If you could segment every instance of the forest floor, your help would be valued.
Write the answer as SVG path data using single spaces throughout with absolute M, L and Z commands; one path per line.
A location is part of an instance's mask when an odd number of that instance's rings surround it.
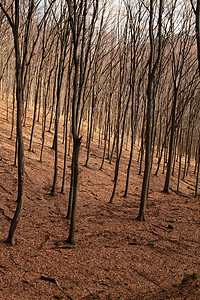
M 113 299 L 200 299 L 199 279 L 190 278 L 187 282 L 181 284 L 183 279 L 186 274 L 200 273 L 199 198 L 194 196 L 194 190 L 195 180 L 192 167 L 185 181 L 180 181 L 180 194 L 175 193 L 177 181 L 177 168 L 171 180 L 171 189 L 169 195 L 162 193 L 165 177 L 162 173 L 162 167 L 157 177 L 152 175 L 147 210 L 147 219 L 145 223 L 137 221 L 142 183 L 142 176 L 138 175 L 139 167 L 137 146 L 135 149 L 131 172 L 129 192 L 128 198 L 123 198 L 126 176 L 126 170 L 128 163 L 129 151 L 124 150 L 120 166 L 120 171 L 116 194 L 113 204 L 108 204 L 113 188 L 114 161 L 110 165 L 106 159 L 103 170 L 99 170 L 103 151 L 103 145 L 99 149 L 95 140 L 91 145 L 91 154 L 88 168 L 84 167 L 86 157 L 85 138 L 80 149 L 80 163 L 77 216 L 75 237 L 77 245 L 71 246 L 63 242 L 68 238 L 69 222 L 66 218 L 69 188 L 71 155 L 67 159 L 66 194 L 60 194 L 62 177 L 64 145 L 62 143 L 62 117 L 60 121 L 59 152 L 59 165 L 58 178 L 55 197 L 49 196 L 53 180 L 54 152 L 51 148 L 53 137 L 52 133 L 46 132 L 43 162 L 39 162 L 41 143 L 41 123 L 37 123 L 33 143 L 35 153 L 28 152 L 32 120 L 30 110 L 28 115 L 26 127 L 23 128 L 25 148 L 25 182 L 23 214 L 16 235 L 16 245 L 12 247 L 4 243 L 7 237 L 11 219 L 16 208 L 17 190 L 17 168 L 13 166 L 15 146 L 15 136 L 10 140 L 12 103 L 9 104 L 9 123 L 6 119 L 6 104 L 1 100 L 0 105 L 0 286 L 0 299 L 16 300 L 21 299 Z M 154 159 L 153 174 L 155 171 L 157 159 Z

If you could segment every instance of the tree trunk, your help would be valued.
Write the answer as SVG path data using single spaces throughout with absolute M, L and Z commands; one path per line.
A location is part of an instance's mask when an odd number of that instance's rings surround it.
M 46 111 L 47 105 L 47 99 L 49 91 L 50 85 L 51 70 L 49 76 L 48 80 L 47 87 L 45 95 L 45 97 L 43 97 L 43 110 L 42 127 L 42 143 L 40 157 L 40 162 L 42 162 L 42 158 L 44 146 L 45 138 L 46 121 L 47 115 Z
M 53 197 L 55 195 L 55 191 L 57 179 L 58 161 L 58 131 L 59 119 L 60 101 L 60 91 L 59 89 L 57 96 L 56 114 L 55 124 L 55 128 L 54 143 L 53 143 L 55 147 L 54 150 L 55 155 L 54 166 L 54 172 L 53 183 L 52 188 L 50 193 Z
M 176 109 L 177 95 L 177 91 L 175 87 L 174 93 L 174 97 L 173 102 L 171 115 L 172 117 L 171 133 L 170 137 L 169 154 L 167 168 L 167 172 L 165 181 L 165 185 L 163 191 L 165 193 L 169 194 L 169 186 L 171 175 L 171 171 L 173 159 L 173 153 L 174 143 L 175 127 L 175 123 Z
M 181 169 L 182 153 L 183 140 L 182 135 L 182 123 L 181 121 L 181 126 L 179 140 L 179 166 L 178 175 L 177 188 L 177 192 L 179 192 L 180 177 L 181 173 Z
M 56 63 L 55 76 L 53 88 L 52 95 L 53 93 L 52 107 L 50 119 L 49 130 L 48 130 L 51 134 L 51 128 L 53 120 L 54 109 L 55 103 L 55 99 L 56 95 L 55 94 L 56 90 L 56 86 L 57 80 L 56 81 L 58 67 L 57 58 L 57 53 L 56 56 Z
M 173 153 L 174 153 L 172 170 L 172 176 L 174 176 L 176 162 L 177 160 L 177 149 L 178 139 L 179 131 L 178 129 L 176 136 L 175 135 L 174 148 Z
M 78 139 L 74 140 L 73 147 L 73 161 L 72 165 L 73 171 L 73 184 L 72 193 L 73 197 L 72 206 L 71 218 L 69 235 L 67 241 L 69 243 L 72 245 L 75 245 L 75 241 L 74 237 L 75 227 L 76 214 L 77 200 L 77 196 L 78 178 L 78 169 L 79 153 L 81 142 L 81 138 L 76 138 Z
M 73 158 L 72 156 L 71 171 L 71 175 L 70 184 L 70 188 L 68 202 L 68 207 L 66 219 L 71 219 L 72 205 L 72 199 L 73 183 Z
M 192 150 L 193 138 L 193 133 L 194 127 L 192 127 L 192 130 L 190 140 L 188 152 L 188 161 L 186 173 L 186 177 L 188 175 L 190 166 L 191 154 Z
M 200 133 L 199 136 L 199 141 L 198 145 L 199 143 L 198 148 L 198 161 L 197 172 L 196 179 L 195 192 L 195 196 L 198 196 L 198 191 L 199 179 L 200 165 Z
M 34 152 L 33 149 L 33 138 L 35 126 L 36 118 L 37 109 L 38 97 L 40 82 L 41 76 L 41 72 L 43 63 L 43 59 L 42 57 L 40 64 L 37 83 L 35 94 L 34 107 L 34 109 L 33 120 L 31 134 L 29 147 L 28 151 Z
M 58 133 L 59 123 L 60 111 L 61 93 L 61 89 L 63 77 L 64 67 L 64 61 L 66 50 L 66 44 L 62 44 L 63 43 L 65 42 L 61 41 L 61 51 L 60 55 L 59 64 L 58 74 L 57 81 L 57 94 L 56 92 L 57 98 L 56 110 L 55 121 L 55 129 L 54 140 L 52 148 L 53 149 L 55 150 L 54 172 L 54 175 L 52 188 L 50 193 L 53 197 L 55 195 L 55 191 L 57 178 L 58 166 Z
M 185 157 L 184 170 L 182 180 L 184 180 L 186 175 L 187 163 L 188 152 L 189 144 L 190 129 L 191 123 L 191 113 L 190 116 L 188 126 L 187 136 L 186 143 Z
M 142 172 L 142 168 L 144 153 L 144 139 L 145 123 L 145 113 L 146 115 L 145 110 L 145 106 L 144 109 L 143 122 L 141 136 L 141 140 L 140 155 L 140 163 L 139 174 L 140 176 Z M 138 157 L 139 159 L 139 156 Z
M 104 169 L 103 168 L 104 163 L 105 159 L 106 149 L 107 142 L 107 138 L 109 123 L 109 119 L 110 111 L 108 111 L 107 118 L 106 127 L 105 132 L 106 130 L 105 134 L 104 147 L 102 160 L 101 165 L 99 169 L 100 170 Z M 110 108 L 110 105 L 109 106 Z
M 66 170 L 67 151 L 67 147 L 68 143 L 67 145 L 68 129 L 68 121 L 69 111 L 70 95 L 70 76 L 71 78 L 70 73 L 68 77 L 69 82 L 68 93 L 68 99 L 66 112 L 65 119 L 65 145 L 64 158 L 63 175 L 62 182 L 61 193 L 64 193 L 65 182 Z
M 197 53 L 199 65 L 199 76 L 200 74 L 200 0 L 197 0 L 197 5 L 195 13 L 196 15 L 196 30 L 197 46 Z
M 147 203 L 148 191 L 149 188 L 151 171 L 152 147 L 153 112 L 153 100 L 154 92 L 153 90 L 155 77 L 155 73 L 160 61 L 161 54 L 162 38 L 161 27 L 162 29 L 162 18 L 163 4 L 163 0 L 160 0 L 159 8 L 158 31 L 158 44 L 159 42 L 157 58 L 155 58 L 154 47 L 153 24 L 153 0 L 150 0 L 150 12 L 149 31 L 151 48 L 150 52 L 149 63 L 149 74 L 148 79 L 147 98 L 147 112 L 146 135 L 146 139 L 145 143 L 146 147 L 145 158 L 145 167 L 143 180 L 141 197 L 139 214 L 137 218 L 140 221 L 145 221 L 146 207 Z
M 14 123 L 15 107 L 15 82 L 14 80 L 13 89 L 13 103 L 12 118 L 11 133 L 10 139 L 12 139 L 13 135 Z
M 149 83 L 147 93 L 148 94 L 147 109 L 147 117 L 146 132 L 145 137 L 146 135 L 146 141 L 145 146 L 146 144 L 145 161 L 145 167 L 143 181 L 141 198 L 139 214 L 137 218 L 141 221 L 145 221 L 146 206 L 147 202 L 148 190 L 150 176 L 151 162 L 151 153 L 152 141 L 151 136 L 153 123 L 152 125 L 153 114 L 152 109 L 152 104 L 153 88 L 150 82 Z
M 88 123 L 89 128 L 89 132 L 87 144 L 87 155 L 85 165 L 85 167 L 88 167 L 88 164 L 90 152 L 91 136 L 92 136 L 93 120 L 94 108 L 95 102 L 94 87 L 94 83 L 93 81 L 92 97 L 92 104 L 91 104 L 92 106 L 90 116 L 90 127 Z M 94 80 L 95 82 L 95 79 Z
M 197 171 L 198 161 L 198 144 L 196 145 L 195 156 L 195 166 L 193 174 L 195 175 Z
M 129 182 L 130 172 L 132 161 L 134 146 L 134 137 L 135 139 L 134 124 L 133 120 L 134 114 L 134 89 L 133 87 L 132 95 L 131 112 L 131 149 L 130 153 L 128 166 L 127 170 L 126 185 L 124 195 L 125 199 L 128 195 Z M 128 144 L 128 139 L 127 142 Z
M 22 211 L 23 205 L 24 180 L 24 148 L 22 128 L 22 112 L 23 108 L 22 87 L 21 64 L 20 50 L 18 29 L 19 27 L 19 1 L 15 0 L 15 6 L 16 22 L 13 31 L 15 47 L 16 70 L 16 89 L 17 111 L 17 129 L 18 151 L 18 190 L 17 207 L 13 219 L 12 219 L 7 240 L 5 241 L 13 245 L 15 244 L 15 235 L 17 227 L 19 223 Z

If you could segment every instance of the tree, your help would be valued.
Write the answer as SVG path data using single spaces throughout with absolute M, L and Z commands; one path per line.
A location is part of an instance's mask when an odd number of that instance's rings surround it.
M 137 219 L 141 221 L 145 221 L 146 206 L 147 202 L 148 192 L 151 173 L 152 147 L 152 139 L 153 117 L 153 87 L 155 78 L 155 74 L 159 64 L 161 56 L 162 40 L 162 22 L 163 4 L 163 0 L 159 0 L 159 6 L 158 29 L 158 35 L 157 33 L 158 41 L 158 49 L 156 57 L 155 54 L 155 42 L 153 28 L 154 9 L 154 5 L 155 5 L 153 0 L 150 0 L 150 12 L 149 29 L 150 45 L 149 68 L 148 78 L 147 97 L 147 114 L 146 131 L 145 138 L 146 136 L 145 146 L 146 150 L 145 155 L 145 167 L 143 180 L 141 197 L 139 214 Z
M 142 39 L 143 37 L 141 32 L 140 25 L 142 18 L 142 4 L 139 4 L 138 12 L 137 9 L 134 15 L 132 11 L 136 9 L 134 6 L 133 10 L 127 2 L 126 6 L 129 22 L 131 39 L 131 43 L 130 47 L 131 57 L 130 56 L 131 61 L 130 78 L 129 83 L 130 87 L 131 107 L 131 147 L 128 166 L 127 169 L 126 187 L 125 188 L 124 197 L 128 197 L 128 192 L 130 172 L 132 162 L 134 145 L 135 139 L 135 134 L 137 126 L 138 120 L 138 112 L 140 104 L 140 91 L 147 68 L 147 63 L 143 71 L 143 67 L 141 67 L 141 75 L 139 75 L 138 88 L 137 94 L 135 96 L 136 76 L 136 72 L 141 62 L 145 56 L 145 49 L 146 51 L 145 43 Z
M 174 152 L 174 148 L 176 120 L 176 109 L 178 100 L 184 101 L 185 99 L 181 97 L 182 89 L 190 91 L 191 86 L 195 83 L 196 73 L 194 65 L 195 61 L 193 58 L 192 50 L 193 40 L 189 35 L 190 30 L 191 32 L 190 21 L 190 12 L 185 11 L 185 18 L 180 32 L 178 38 L 174 35 L 174 27 L 172 30 L 172 37 L 170 42 L 172 51 L 172 59 L 171 61 L 172 65 L 171 72 L 172 70 L 173 93 L 173 98 L 171 110 L 171 123 L 170 136 L 169 151 L 167 167 L 167 172 L 163 192 L 169 193 L 169 185 L 170 181 L 172 164 L 173 160 Z M 187 82 L 187 79 L 185 78 L 189 73 L 192 77 L 192 81 Z M 174 23 L 173 18 L 173 13 L 171 19 L 172 28 L 173 26 Z M 185 92 L 186 97 L 187 99 L 187 92 Z
M 55 195 L 55 190 L 57 178 L 58 160 L 58 129 L 59 125 L 60 109 L 61 96 L 61 92 L 63 77 L 65 66 L 65 62 L 66 54 L 69 38 L 69 25 L 68 16 L 65 15 L 65 10 L 64 8 L 62 12 L 62 4 L 61 6 L 61 10 L 60 23 L 58 26 L 59 34 L 59 38 L 58 43 L 60 40 L 60 51 L 58 67 L 57 84 L 56 98 L 57 100 L 56 106 L 55 125 L 54 145 L 53 148 L 55 151 L 54 170 L 54 174 L 53 183 L 51 191 L 51 195 Z M 64 19 L 64 23 L 63 25 L 63 21 Z
M 122 43 L 120 41 L 119 43 L 119 84 L 117 109 L 116 132 L 116 156 L 117 156 L 115 165 L 114 178 L 114 184 L 112 194 L 110 198 L 109 203 L 112 203 L 114 198 L 116 189 L 119 171 L 120 161 L 121 159 L 124 140 L 125 129 L 127 112 L 128 112 L 130 100 L 131 98 L 131 88 L 127 93 L 128 89 L 126 83 L 127 77 L 126 79 L 127 73 L 127 57 L 128 59 L 127 50 L 127 24 L 125 25 L 124 34 L 124 39 Z M 121 140 L 120 137 L 120 132 L 121 134 Z
M 199 135 L 198 147 L 197 150 L 198 148 L 197 161 L 197 174 L 196 179 L 195 192 L 195 196 L 199 195 L 198 194 L 198 188 L 199 180 L 200 164 L 200 132 Z
M 81 0 L 77 2 L 76 0 L 71 1 L 67 0 L 67 4 L 69 15 L 70 26 L 71 30 L 73 47 L 73 58 L 74 68 L 73 83 L 72 114 L 72 131 L 73 143 L 72 166 L 71 178 L 72 186 L 72 209 L 70 226 L 69 235 L 66 241 L 71 244 L 75 244 L 75 240 L 74 236 L 76 215 L 77 202 L 78 172 L 79 154 L 82 137 L 78 135 L 78 126 L 81 100 L 81 96 L 84 84 L 89 53 L 90 48 L 96 20 L 97 17 L 99 1 L 98 0 L 94 0 L 90 3 L 86 0 L 85 1 Z M 88 21 L 87 16 L 89 10 L 91 10 L 91 19 Z M 88 33 L 88 41 L 86 38 L 86 29 Z M 91 23 L 87 24 L 87 21 Z M 80 55 L 78 54 L 80 49 Z
M 24 148 L 22 128 L 22 122 L 23 100 L 23 93 L 22 89 L 23 83 L 24 68 L 26 60 L 27 43 L 30 31 L 29 31 L 31 19 L 34 11 L 34 1 L 32 0 L 29 1 L 29 6 L 28 13 L 26 21 L 26 33 L 24 47 L 25 47 L 24 52 L 23 58 L 22 59 L 20 48 L 20 35 L 19 31 L 20 21 L 20 13 L 19 0 L 15 0 L 14 4 L 12 4 L 12 8 L 14 11 L 14 20 L 10 17 L 8 8 L 4 7 L 1 1 L 0 3 L 0 7 L 5 15 L 12 29 L 13 36 L 14 40 L 15 56 L 16 85 L 17 114 L 17 131 L 18 153 L 18 190 L 17 207 L 13 218 L 11 224 L 7 240 L 5 241 L 14 246 L 15 242 L 15 235 L 18 223 L 19 223 L 22 211 L 23 205 L 24 179 Z
M 196 31 L 197 47 L 197 53 L 199 65 L 199 76 L 200 74 L 200 0 L 197 0 L 196 9 L 193 1 L 194 0 L 190 0 L 192 7 L 193 10 L 195 15 L 196 21 Z

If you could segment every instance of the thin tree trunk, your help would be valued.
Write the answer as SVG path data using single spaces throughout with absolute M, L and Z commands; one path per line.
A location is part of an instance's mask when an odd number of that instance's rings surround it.
M 43 78 L 41 78 L 39 88 L 39 105 L 38 112 L 37 121 L 39 124 L 40 118 L 41 104 L 43 102 L 42 97 L 42 87 L 40 86 L 43 86 Z
M 107 154 L 107 158 L 109 161 L 110 155 L 110 150 L 111 136 L 111 129 L 110 118 L 109 118 L 108 133 L 108 141 Z
M 141 155 L 140 158 L 140 162 L 139 175 L 141 175 L 142 171 L 143 158 L 144 154 L 144 139 L 145 123 L 145 116 L 146 112 L 145 111 L 145 106 L 144 108 L 143 123 L 142 127 L 141 138 L 141 146 L 140 151 Z
M 9 99 L 7 92 L 6 95 L 6 101 L 7 105 L 6 114 L 6 119 L 8 123 L 9 120 L 9 104 L 8 97 Z
M 73 183 L 73 158 L 72 156 L 71 171 L 71 175 L 70 184 L 70 188 L 68 202 L 68 207 L 66 219 L 71 219 L 72 205 L 72 199 Z
M 134 115 L 133 109 L 134 111 L 134 88 L 133 88 L 132 92 L 132 96 L 131 113 L 131 149 L 130 153 L 128 166 L 127 170 L 126 185 L 124 195 L 124 196 L 126 199 L 128 195 L 129 181 L 130 175 L 130 171 L 131 167 L 133 154 L 134 148 L 135 131 L 133 119 Z M 128 140 L 127 141 L 128 143 Z
M 181 126 L 179 138 L 179 166 L 178 175 L 177 188 L 177 192 L 179 192 L 180 178 L 181 173 L 181 169 L 182 153 L 183 140 L 182 135 L 182 123 L 181 121 Z
M 106 131 L 104 144 L 104 148 L 102 160 L 101 165 L 99 169 L 100 170 L 104 169 L 103 168 L 104 163 L 105 159 L 106 148 L 107 142 L 107 136 L 109 124 L 109 116 L 110 112 L 108 110 L 108 113 L 106 125 Z
M 68 99 L 66 112 L 65 121 L 65 143 L 64 160 L 63 175 L 62 182 L 61 193 L 64 193 L 65 182 L 66 170 L 67 151 L 67 147 L 68 143 L 67 145 L 68 129 L 68 119 L 69 113 L 70 97 L 70 89 L 71 75 L 71 71 L 69 71 L 68 78 L 69 83 L 68 90 Z
M 14 79 L 13 90 L 13 103 L 12 118 L 11 133 L 10 139 L 12 139 L 13 135 L 14 123 L 15 109 L 15 81 Z
M 122 133 L 120 146 L 120 150 L 119 147 L 119 129 L 118 127 L 117 138 L 117 142 L 116 146 L 117 152 L 117 158 L 115 167 L 115 171 L 114 184 L 113 190 L 109 203 L 113 203 L 113 199 L 115 195 L 116 188 L 117 182 L 119 171 L 119 167 L 120 161 L 122 154 L 123 145 L 124 139 L 125 129 L 125 125 L 126 117 L 129 105 L 130 99 L 130 94 L 129 97 L 127 101 L 125 110 L 123 118 Z M 119 124 L 118 125 L 119 127 Z
M 172 117 L 171 134 L 170 138 L 169 153 L 167 168 L 167 172 L 165 181 L 165 185 L 163 191 L 165 193 L 169 194 L 169 186 L 171 175 L 171 171 L 173 159 L 174 142 L 175 126 L 176 107 L 177 97 L 177 92 L 176 87 L 174 91 L 174 96 L 172 108 L 172 114 L 171 112 Z
M 154 64 L 154 47 L 153 24 L 153 0 L 150 0 L 150 15 L 149 30 L 151 49 L 149 60 L 149 71 L 148 82 L 147 95 L 148 99 L 147 104 L 147 112 L 146 135 L 146 140 L 145 145 L 146 143 L 145 162 L 145 168 L 143 180 L 141 198 L 140 205 L 139 214 L 137 218 L 140 221 L 145 221 L 146 207 L 147 204 L 148 190 L 150 182 L 151 169 L 152 149 L 152 145 L 153 113 L 153 92 L 154 78 L 156 70 L 159 64 L 161 55 L 162 37 L 161 29 L 162 27 L 162 18 L 163 4 L 163 0 L 160 0 L 159 10 L 158 29 L 158 36 L 159 44 L 157 57 Z
M 95 99 L 96 101 L 95 96 L 96 98 L 94 90 L 95 78 L 94 79 L 92 91 L 92 105 L 90 117 L 90 127 L 88 123 L 89 128 L 89 132 L 87 146 L 87 155 L 85 165 L 85 167 L 88 167 L 88 164 L 90 152 L 90 147 L 92 134 L 93 122 L 93 115 L 94 113 Z
M 32 126 L 31 135 L 30 140 L 29 147 L 28 151 L 33 152 L 34 152 L 33 149 L 33 138 L 35 126 L 36 118 L 37 109 L 38 97 L 40 82 L 41 76 L 41 72 L 43 63 L 43 59 L 45 58 L 42 57 L 40 64 L 39 70 L 37 83 L 36 88 L 35 94 L 34 107 L 33 121 Z
M 51 133 L 51 129 L 53 120 L 54 109 L 55 103 L 56 94 L 55 96 L 56 89 L 56 87 L 57 79 L 56 81 L 58 67 L 58 63 L 56 63 L 55 75 L 53 89 L 52 93 L 53 95 L 52 107 L 50 119 L 49 130 L 47 131 Z M 57 55 L 56 53 L 56 57 L 57 59 Z M 57 51 L 56 52 L 57 54 Z
M 186 176 L 188 176 L 190 165 L 191 156 L 192 148 L 193 135 L 194 127 L 192 127 L 192 130 L 190 140 L 188 154 L 188 164 L 187 165 Z
M 11 245 L 15 245 L 15 235 L 17 227 L 19 223 L 22 212 L 23 204 L 24 181 L 24 148 L 22 128 L 22 113 L 23 109 L 22 86 L 22 75 L 20 51 L 19 40 L 19 1 L 15 0 L 15 24 L 13 28 L 14 41 L 15 47 L 16 69 L 16 88 L 17 110 L 17 129 L 18 151 L 18 190 L 17 207 L 13 219 L 12 219 L 7 240 L 5 241 Z
M 189 119 L 188 128 L 187 135 L 186 144 L 185 157 L 184 170 L 182 180 L 184 180 L 186 175 L 187 159 L 188 154 L 189 142 L 190 129 L 191 121 L 191 117 Z M 190 111 L 190 116 L 191 116 L 191 112 Z
M 165 160 L 165 152 L 167 141 L 168 131 L 166 126 L 166 130 L 164 140 L 162 144 L 162 145 L 159 158 L 158 160 L 157 167 L 155 174 L 155 176 L 157 176 L 160 166 L 161 161 L 163 156 L 163 150 L 164 152 L 164 161 L 163 165 L 164 165 L 163 169 L 163 173 L 164 175 Z
M 199 143 L 198 148 L 198 163 L 197 172 L 196 179 L 195 192 L 195 196 L 198 196 L 198 191 L 199 179 L 200 165 L 200 133 L 199 136 L 199 141 L 198 145 Z
M 53 197 L 55 195 L 55 191 L 57 179 L 58 165 L 58 129 L 59 121 L 60 105 L 60 89 L 58 86 L 57 97 L 56 114 L 55 124 L 55 128 L 54 143 L 53 144 L 55 148 L 51 147 L 54 149 L 55 156 L 54 165 L 54 172 L 53 183 L 52 188 L 50 193 Z
M 17 138 L 17 134 L 16 132 L 15 146 L 15 154 L 13 167 L 14 165 L 16 167 L 17 166 L 17 162 L 18 150 L 18 143 Z
M 25 105 L 23 117 L 23 127 L 27 126 L 26 125 L 26 121 L 27 113 L 28 105 L 30 97 L 31 91 L 31 85 L 34 78 L 33 76 L 31 79 L 30 72 L 30 67 L 29 70 L 29 78 L 28 83 L 26 88 L 25 97 Z
M 178 130 L 175 138 L 174 147 L 174 151 L 173 149 L 174 154 L 173 163 L 172 172 L 172 176 L 174 176 L 176 161 L 177 161 L 176 157 L 177 159 L 177 148 L 178 140 L 179 130 Z
M 194 172 L 194 176 L 195 175 L 197 171 L 198 159 L 198 145 L 197 143 L 195 154 L 195 166 L 193 174 Z
M 76 210 L 77 206 L 77 197 L 78 179 L 78 167 L 79 153 L 81 142 L 81 138 L 77 138 L 74 142 L 73 147 L 73 162 L 72 166 L 73 170 L 73 190 L 72 188 L 73 194 L 72 209 L 71 214 L 71 218 L 69 235 L 67 241 L 69 243 L 72 245 L 75 245 L 75 240 L 74 236 L 75 230 Z
M 116 135 L 117 135 L 115 131 L 114 135 L 112 148 L 110 157 L 109 162 L 110 165 L 112 162 L 114 152 L 116 140 Z

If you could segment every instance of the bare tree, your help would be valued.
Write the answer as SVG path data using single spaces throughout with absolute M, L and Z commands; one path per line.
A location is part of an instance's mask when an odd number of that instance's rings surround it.
M 198 147 L 197 162 L 197 174 L 196 179 L 195 192 L 195 196 L 199 195 L 198 194 L 198 188 L 199 180 L 200 164 L 200 132 L 199 135 Z
M 147 95 L 147 114 L 146 133 L 145 138 L 146 136 L 145 147 L 146 145 L 145 160 L 145 167 L 143 181 L 141 197 L 139 214 L 137 219 L 141 221 L 145 221 L 145 216 L 146 208 L 148 193 L 150 179 L 151 173 L 152 147 L 152 138 L 153 116 L 153 87 L 155 78 L 155 74 L 159 64 L 161 56 L 162 40 L 162 22 L 163 4 L 163 0 L 159 0 L 159 6 L 158 29 L 158 35 L 157 33 L 158 41 L 158 50 L 156 55 L 155 50 L 155 42 L 153 26 L 154 10 L 154 5 L 155 5 L 153 0 L 151 0 L 150 3 L 150 11 L 149 9 L 150 14 L 149 27 L 150 45 L 149 68 L 148 82 Z
M 67 8 L 68 6 L 70 25 L 72 34 L 73 52 L 74 73 L 73 82 L 72 115 L 72 130 L 73 144 L 72 167 L 71 181 L 72 183 L 72 209 L 70 227 L 69 234 L 67 242 L 71 244 L 75 244 L 75 240 L 74 236 L 76 215 L 77 201 L 78 175 L 78 170 L 79 154 L 82 137 L 78 135 L 78 123 L 79 119 L 82 89 L 83 89 L 88 61 L 89 52 L 90 48 L 96 20 L 97 17 L 99 1 L 97 0 L 93 0 L 89 4 L 87 0 L 83 1 L 83 0 L 78 1 L 74 0 L 73 1 L 67 0 Z M 89 24 L 87 24 L 87 14 L 89 10 L 92 10 L 92 15 L 90 20 L 88 20 Z M 88 40 L 86 40 L 86 27 L 88 32 Z M 80 48 L 80 58 L 78 52 Z
M 61 7 L 60 23 L 58 26 L 59 34 L 59 38 L 58 43 L 60 40 L 60 50 L 58 67 L 57 86 L 56 98 L 57 100 L 56 106 L 55 123 L 55 127 L 54 144 L 53 149 L 55 150 L 54 171 L 53 183 L 51 191 L 51 195 L 55 195 L 55 190 L 57 178 L 58 160 L 58 134 L 59 122 L 60 112 L 61 92 L 62 84 L 65 66 L 66 53 L 68 45 L 69 37 L 69 22 L 68 17 L 65 13 L 65 8 Z M 64 26 L 62 23 L 64 18 Z
M 199 76 L 200 74 L 200 0 L 195 1 L 197 2 L 196 5 L 196 9 L 193 1 L 194 0 L 190 0 L 192 7 L 193 10 L 195 15 L 196 21 L 196 30 L 197 46 L 197 53 L 199 64 Z
M 183 94 L 181 87 L 185 90 L 187 89 L 190 91 L 191 86 L 195 83 L 195 80 L 197 72 L 193 71 L 195 65 L 195 61 L 193 57 L 192 49 L 193 41 L 189 35 L 190 30 L 191 32 L 190 21 L 190 16 L 191 16 L 190 12 L 185 11 L 185 18 L 179 38 L 175 38 L 174 29 L 172 28 L 173 33 L 172 34 L 171 44 L 172 54 L 172 61 L 171 59 L 172 66 L 171 71 L 172 69 L 173 93 L 173 99 L 171 111 L 171 123 L 170 136 L 169 153 L 167 167 L 167 172 L 163 192 L 169 193 L 169 185 L 170 181 L 172 164 L 174 155 L 175 128 L 176 122 L 176 109 L 178 100 L 183 100 L 180 95 Z M 189 82 L 184 78 L 190 73 L 193 79 L 192 82 Z M 171 26 L 173 27 L 173 16 L 172 14 Z M 186 80 L 186 82 L 182 87 L 182 83 Z
M 27 46 L 30 30 L 30 24 L 34 10 L 34 1 L 30 0 L 28 6 L 28 13 L 25 25 L 26 27 L 25 31 L 26 33 L 24 43 L 24 54 L 22 59 L 20 48 L 20 37 L 19 33 L 20 21 L 20 6 L 19 0 L 15 0 L 10 7 L 5 7 L 1 1 L 0 3 L 0 7 L 7 19 L 12 29 L 14 40 L 15 55 L 16 67 L 16 89 L 17 111 L 17 131 L 18 153 L 18 190 L 17 207 L 13 218 L 11 224 L 7 240 L 6 241 L 12 245 L 16 244 L 15 243 L 15 235 L 18 223 L 19 223 L 22 211 L 23 205 L 24 179 L 24 148 L 22 128 L 22 122 L 23 100 L 23 93 L 22 89 L 23 83 L 24 67 L 26 62 Z M 14 20 L 9 14 L 14 11 Z

